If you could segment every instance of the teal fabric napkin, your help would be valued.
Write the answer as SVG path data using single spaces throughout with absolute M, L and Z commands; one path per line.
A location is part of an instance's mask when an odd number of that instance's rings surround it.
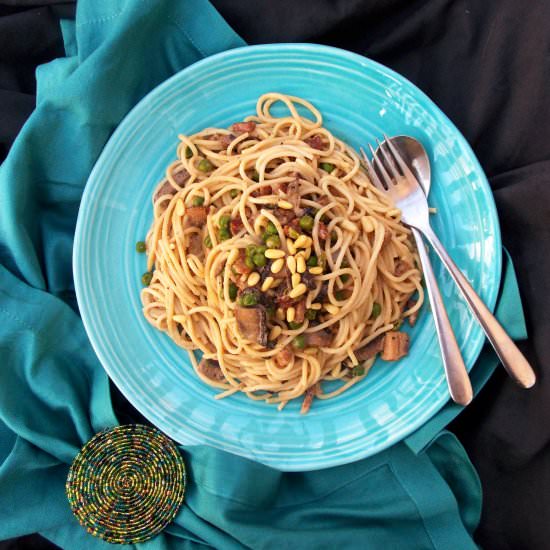
M 107 544 L 87 534 L 70 512 L 64 487 L 69 465 L 84 443 L 100 430 L 118 424 L 111 404 L 108 379 L 91 348 L 77 312 L 71 269 L 72 242 L 80 198 L 93 164 L 115 127 L 129 110 L 152 88 L 189 64 L 217 52 L 244 44 L 206 0 L 79 0 L 76 22 L 64 22 L 63 31 L 67 56 L 39 68 L 37 108 L 25 126 L 0 170 L 0 451 L 0 540 L 38 531 L 65 549 L 107 548 Z M 481 493 L 478 477 L 459 442 L 443 428 L 460 408 L 450 405 L 409 439 L 373 457 L 348 465 L 316 472 L 285 473 L 206 447 L 182 448 L 191 474 L 185 503 L 173 524 L 162 534 L 139 547 L 159 549 L 209 546 L 222 549 L 275 548 L 324 549 L 339 546 L 350 548 L 476 548 L 471 537 L 480 517 Z M 507 261 L 498 309 L 499 317 L 516 337 L 523 337 L 525 329 L 513 268 Z M 474 386 L 480 387 L 498 363 L 493 353 L 485 349 L 473 373 Z

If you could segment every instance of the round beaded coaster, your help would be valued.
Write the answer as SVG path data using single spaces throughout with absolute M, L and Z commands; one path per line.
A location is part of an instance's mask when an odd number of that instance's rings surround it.
M 186 473 L 184 461 L 175 444 L 157 429 L 142 425 L 125 425 L 102 431 L 86 443 L 71 465 L 66 484 L 67 495 L 73 513 L 89 533 L 111 543 L 125 544 L 142 542 L 151 538 L 160 532 L 173 520 L 183 501 L 186 482 Z

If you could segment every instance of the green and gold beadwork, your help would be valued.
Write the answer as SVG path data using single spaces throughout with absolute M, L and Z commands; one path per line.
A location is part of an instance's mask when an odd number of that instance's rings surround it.
M 173 442 L 156 429 L 142 425 L 125 425 L 105 430 L 97 434 L 84 446 L 71 465 L 66 484 L 66 489 L 71 509 L 79 521 L 91 534 L 111 543 L 127 544 L 146 541 L 160 532 L 173 520 L 183 501 L 186 481 L 186 472 L 183 458 Z

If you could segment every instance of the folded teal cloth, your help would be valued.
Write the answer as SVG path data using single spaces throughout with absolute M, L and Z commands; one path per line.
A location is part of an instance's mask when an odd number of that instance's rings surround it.
M 244 44 L 206 0 L 79 0 L 76 22 L 64 21 L 63 28 L 67 57 L 38 68 L 38 106 L 22 131 L 0 171 L 0 362 L 0 540 L 38 531 L 65 549 L 99 548 L 108 545 L 88 534 L 71 514 L 64 486 L 70 463 L 83 444 L 101 429 L 119 424 L 111 406 L 108 379 L 91 348 L 76 310 L 71 267 L 72 242 L 80 198 L 93 164 L 115 127 L 129 110 L 153 87 L 189 64 L 214 53 Z M 191 475 L 186 500 L 174 523 L 162 534 L 141 546 L 151 548 L 287 548 L 310 549 L 336 548 L 476 548 L 471 537 L 480 517 L 481 493 L 478 477 L 459 442 L 448 432 L 440 431 L 461 409 L 450 404 L 413 436 L 376 456 L 348 465 L 316 472 L 284 473 L 204 446 L 183 449 Z M 513 268 L 507 260 L 497 312 L 514 337 L 523 337 L 525 329 Z M 493 353 L 485 348 L 472 374 L 478 390 L 498 363 Z

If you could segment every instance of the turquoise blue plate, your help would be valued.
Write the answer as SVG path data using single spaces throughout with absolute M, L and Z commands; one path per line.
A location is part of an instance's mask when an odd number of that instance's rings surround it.
M 196 377 L 186 353 L 143 319 L 139 296 L 146 258 L 135 252 L 135 242 L 143 239 L 152 219 L 151 195 L 167 164 L 174 159 L 178 133 L 190 134 L 209 126 L 227 126 L 254 112 L 257 98 L 265 92 L 276 91 L 308 99 L 322 112 L 327 128 L 356 149 L 374 141 L 375 136 L 408 134 L 422 141 L 431 159 L 433 179 L 430 203 L 439 210 L 432 224 L 454 259 L 490 307 L 495 305 L 501 269 L 501 247 L 499 227 L 493 199 L 482 169 L 464 138 L 432 101 L 408 81 L 382 65 L 346 51 L 318 45 L 282 44 L 238 48 L 206 59 L 178 73 L 148 94 L 124 119 L 104 149 L 88 181 L 80 209 L 74 247 L 74 275 L 79 306 L 88 335 L 104 368 L 123 394 L 150 421 L 175 440 L 186 445 L 207 444 L 283 470 L 312 470 L 350 462 L 381 451 L 407 436 L 438 412 L 449 398 L 430 309 L 426 308 L 411 333 L 411 353 L 397 364 L 378 362 L 365 380 L 337 398 L 317 402 L 306 417 L 299 414 L 300 403 L 290 403 L 281 413 L 273 406 L 238 395 L 215 401 L 215 392 Z M 485 339 L 439 263 L 435 263 L 436 274 L 467 366 L 471 369 Z

